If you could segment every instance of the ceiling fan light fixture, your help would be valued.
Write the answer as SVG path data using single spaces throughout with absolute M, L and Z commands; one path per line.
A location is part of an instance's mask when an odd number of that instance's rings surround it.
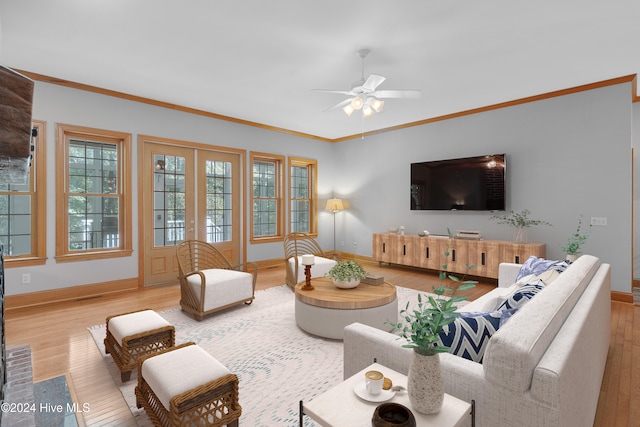
M 374 111 L 372 107 L 369 105 L 365 105 L 363 108 L 363 114 L 364 118 L 369 118 L 373 116 L 374 115 Z
M 382 109 L 384 105 L 384 101 L 381 100 L 376 98 L 373 98 L 372 102 L 371 100 L 371 106 L 375 111 L 379 113 Z
M 353 98 L 350 104 L 350 105 L 353 110 L 359 110 L 363 107 L 364 103 L 363 97 L 357 96 Z
M 354 110 L 351 106 L 352 105 L 348 104 L 342 108 L 346 115 L 350 117 Z

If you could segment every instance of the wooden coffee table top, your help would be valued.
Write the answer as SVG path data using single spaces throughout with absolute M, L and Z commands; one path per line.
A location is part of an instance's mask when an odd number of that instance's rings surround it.
M 359 309 L 377 307 L 393 302 L 396 297 L 396 287 L 390 283 L 386 282 L 380 285 L 370 285 L 362 283 L 357 287 L 352 289 L 345 289 L 337 288 L 333 283 L 332 279 L 324 277 L 310 279 L 314 289 L 312 290 L 303 290 L 301 289 L 305 282 L 298 283 L 295 288 L 295 294 L 297 299 L 307 304 L 319 307 L 335 309 Z

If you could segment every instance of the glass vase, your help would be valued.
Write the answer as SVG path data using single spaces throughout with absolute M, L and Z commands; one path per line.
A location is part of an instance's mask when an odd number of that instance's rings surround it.
M 514 231 L 513 238 L 513 242 L 516 243 L 526 243 L 527 241 L 527 232 L 526 228 L 515 228 Z

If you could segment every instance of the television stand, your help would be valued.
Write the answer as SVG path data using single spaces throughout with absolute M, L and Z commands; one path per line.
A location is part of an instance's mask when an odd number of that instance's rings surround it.
M 463 239 L 436 236 L 400 235 L 389 233 L 375 233 L 373 237 L 373 259 L 379 262 L 409 266 L 440 271 L 444 262 L 448 264 L 447 272 L 469 274 L 476 276 L 497 279 L 498 275 L 499 264 L 505 262 L 522 264 L 532 255 L 543 259 L 546 255 L 546 245 L 542 243 L 516 243 L 508 241 Z M 474 269 L 467 271 L 466 265 L 474 265 Z M 445 260 L 445 252 L 450 252 L 449 258 Z

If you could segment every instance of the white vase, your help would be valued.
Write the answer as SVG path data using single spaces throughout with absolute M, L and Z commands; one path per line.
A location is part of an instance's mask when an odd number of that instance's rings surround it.
M 576 254 L 567 254 L 565 258 L 567 261 L 574 262 L 578 259 L 580 255 Z
M 351 289 L 357 287 L 360 283 L 360 279 L 352 279 L 346 282 L 342 281 L 333 280 L 334 285 L 339 288 L 344 289 Z
M 412 409 L 425 414 L 433 414 L 438 413 L 441 409 L 444 397 L 444 388 L 440 368 L 440 359 L 439 354 L 425 356 L 414 351 L 408 374 L 408 396 L 411 403 Z

